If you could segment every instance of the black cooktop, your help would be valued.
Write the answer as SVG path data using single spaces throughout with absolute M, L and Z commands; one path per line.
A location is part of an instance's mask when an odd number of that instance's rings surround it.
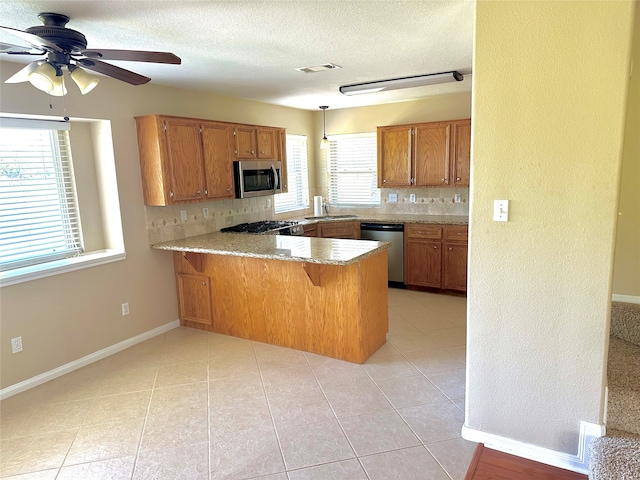
M 290 226 L 296 225 L 299 222 L 293 221 L 258 221 L 260 222 L 245 223 L 234 226 L 221 229 L 221 232 L 250 233 L 263 233 Z

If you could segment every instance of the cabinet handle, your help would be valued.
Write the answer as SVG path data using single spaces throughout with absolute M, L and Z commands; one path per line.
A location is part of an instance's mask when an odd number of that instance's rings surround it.
M 201 190 L 199 190 L 196 192 L 198 196 L 199 195 L 201 194 Z
M 255 150 L 254 152 L 252 149 L 251 154 L 255 154 Z
M 456 177 L 456 181 L 461 181 L 461 178 L 460 177 Z
M 451 247 L 449 247 L 448 250 L 451 251 L 454 249 Z
M 435 245 L 432 247 L 435 249 L 439 248 Z
M 386 183 L 388 181 L 385 179 L 383 179 L 383 183 Z
M 263 154 L 264 154 L 264 151 L 261 151 L 258 153 Z
M 442 178 L 442 182 L 446 183 L 446 179 L 444 178 Z
M 206 282 L 202 282 L 202 286 L 206 286 Z
M 205 196 L 208 195 L 208 190 L 205 190 L 204 192 Z
M 230 191 L 230 187 L 227 187 L 227 191 Z

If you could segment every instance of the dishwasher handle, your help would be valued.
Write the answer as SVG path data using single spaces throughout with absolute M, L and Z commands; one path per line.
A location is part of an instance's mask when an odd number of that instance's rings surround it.
M 400 231 L 400 232 L 404 231 L 404 224 L 389 224 L 367 223 L 361 223 L 360 227 L 362 231 L 363 230 L 374 231 Z

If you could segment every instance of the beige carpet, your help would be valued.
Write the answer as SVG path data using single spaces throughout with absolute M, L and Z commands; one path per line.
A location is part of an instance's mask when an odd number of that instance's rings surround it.
M 640 305 L 614 302 L 612 306 L 611 332 L 608 361 L 608 384 L 609 390 L 607 420 L 607 436 L 591 441 L 589 451 L 590 480 L 640 480 Z

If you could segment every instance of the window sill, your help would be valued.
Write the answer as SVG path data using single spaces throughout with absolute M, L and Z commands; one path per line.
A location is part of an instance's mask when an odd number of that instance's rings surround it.
M 92 267 L 125 259 L 126 255 L 125 251 L 117 250 L 101 250 L 81 255 L 77 257 L 61 260 L 0 272 L 0 287 L 3 287 L 16 284 L 61 274 Z

